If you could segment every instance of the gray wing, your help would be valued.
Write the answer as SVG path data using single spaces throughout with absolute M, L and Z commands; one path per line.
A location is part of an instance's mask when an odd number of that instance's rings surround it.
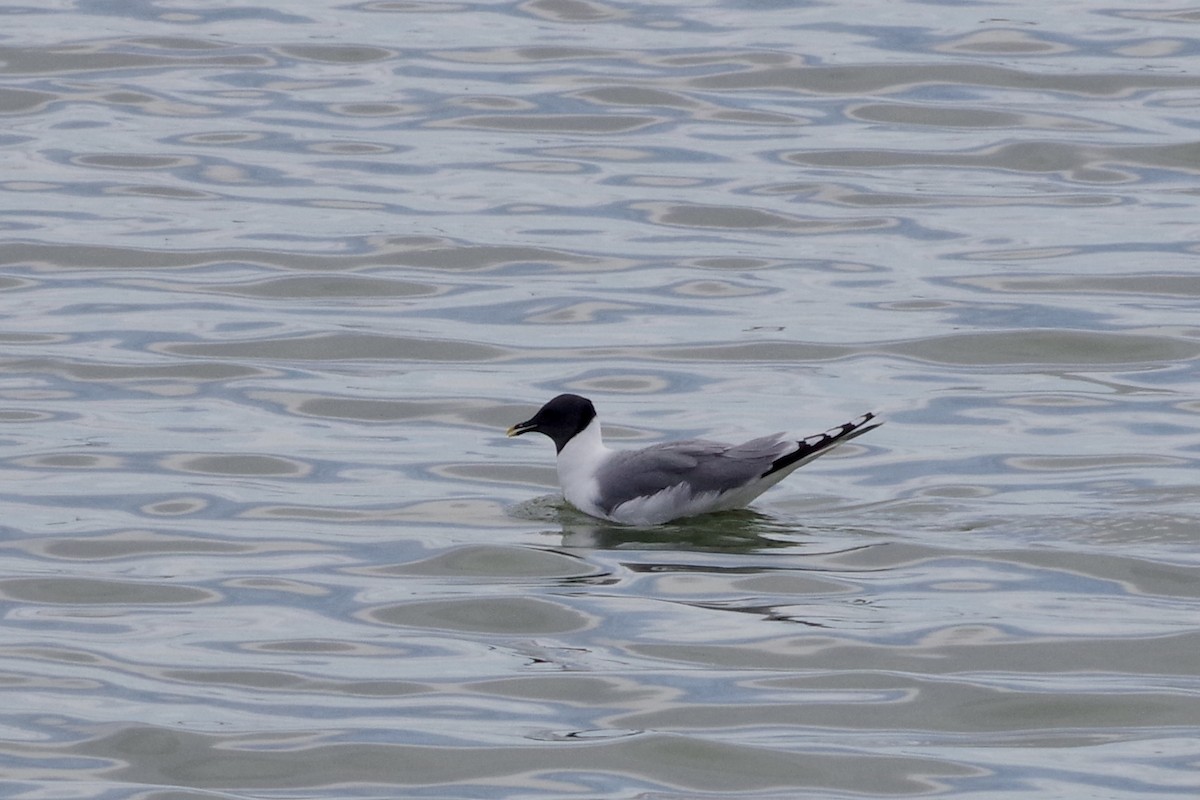
M 640 450 L 617 452 L 598 473 L 600 492 L 599 504 L 606 513 L 623 503 L 638 497 L 652 495 L 680 484 L 687 484 L 693 494 L 715 491 L 719 492 L 743 486 L 771 469 L 773 463 L 794 445 L 777 434 L 734 445 L 704 440 L 691 440 L 661 444 Z

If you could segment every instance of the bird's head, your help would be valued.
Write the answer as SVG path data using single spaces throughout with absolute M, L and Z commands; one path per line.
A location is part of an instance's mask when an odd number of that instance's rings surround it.
M 564 446 L 577 434 L 588 426 L 597 416 L 591 400 L 573 394 L 560 394 L 541 407 L 532 418 L 509 427 L 506 434 L 511 437 L 531 432 L 543 433 L 554 441 L 557 451 L 561 452 Z

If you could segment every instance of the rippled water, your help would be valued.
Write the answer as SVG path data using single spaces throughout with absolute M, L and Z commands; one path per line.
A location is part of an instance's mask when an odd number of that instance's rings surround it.
M 0 794 L 9 799 L 489 798 L 1194 797 L 1200 793 L 1200 600 L 1198 537 L 1200 218 L 1196 10 L 1164 3 L 1082 4 L 443 2 L 59 3 L 7 7 L 0 47 L 0 221 L 2 488 Z M 888 425 L 799 473 L 745 510 L 643 530 L 604 525 L 561 506 L 548 442 L 504 439 L 503 429 L 567 389 L 593 397 L 619 445 L 693 434 L 734 439 L 788 428 L 807 435 L 874 408 L 889 413 Z

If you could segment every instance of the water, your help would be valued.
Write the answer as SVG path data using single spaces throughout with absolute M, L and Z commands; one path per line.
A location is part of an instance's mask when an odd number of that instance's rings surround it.
M 273 798 L 486 798 L 1193 797 L 1200 793 L 1200 605 L 1197 601 L 1198 214 L 1194 11 L 1165 4 L 615 4 L 585 0 L 434 4 L 383 0 L 356 4 L 57 3 L 6 8 L 2 49 L 0 216 L 3 622 L 0 628 L 0 784 L 7 799 L 179 800 Z M 503 430 L 560 390 L 592 396 L 618 446 L 692 434 L 733 439 L 789 428 L 807 435 L 877 408 L 889 424 L 776 486 L 750 509 L 638 531 L 589 520 L 556 500 L 550 444 L 504 438 Z

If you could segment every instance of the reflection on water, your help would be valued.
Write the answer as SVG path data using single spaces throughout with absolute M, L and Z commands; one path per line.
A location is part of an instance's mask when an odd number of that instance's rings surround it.
M 10 304 L 0 336 L 0 408 L 3 796 L 158 800 L 210 797 L 826 798 L 880 796 L 1136 798 L 1197 795 L 1197 403 L 1195 90 L 1190 9 L 890 4 L 617 5 L 599 0 L 538 0 L 503 6 L 375 0 L 347 5 L 83 5 L 11 8 L 0 50 L 3 152 L 0 288 Z M 563 506 L 549 450 L 505 440 L 504 429 L 562 390 L 593 397 L 616 446 L 694 435 L 733 440 L 789 428 L 804 436 L 871 409 L 890 415 L 882 437 L 810 465 L 746 509 L 644 529 L 607 524 Z

